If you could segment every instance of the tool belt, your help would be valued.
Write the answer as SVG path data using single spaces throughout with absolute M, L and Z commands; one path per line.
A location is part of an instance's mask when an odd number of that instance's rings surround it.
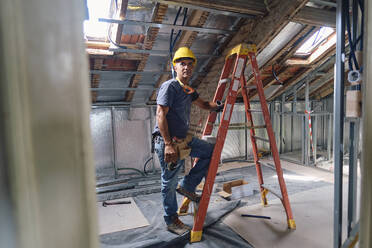
M 189 142 L 191 142 L 193 135 L 191 134 L 187 134 L 186 138 L 182 139 L 175 137 L 172 138 L 172 144 L 176 151 L 178 159 L 176 160 L 182 160 L 189 156 L 191 152 L 191 148 L 187 146 Z M 156 141 L 157 137 L 162 138 L 159 132 L 157 132 L 152 134 L 152 145 L 151 150 L 153 154 L 154 151 L 154 144 Z M 169 170 L 173 170 L 177 167 L 177 163 L 170 163 L 169 162 L 168 167 Z
M 182 160 L 189 156 L 191 152 L 191 148 L 188 145 L 189 141 L 190 143 L 192 139 L 192 134 L 187 134 L 186 138 L 182 139 L 179 139 L 175 137 L 172 138 L 173 142 L 173 145 L 176 150 L 178 157 L 179 160 Z

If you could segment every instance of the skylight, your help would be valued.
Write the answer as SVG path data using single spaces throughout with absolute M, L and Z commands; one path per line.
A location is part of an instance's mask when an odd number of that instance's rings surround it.
M 108 23 L 100 22 L 99 23 L 98 18 L 109 18 L 110 16 L 110 12 L 111 0 L 87 0 L 87 2 L 89 13 L 89 19 L 88 21 L 84 21 L 84 33 L 87 38 L 96 39 L 106 39 L 109 25 Z
M 314 49 L 320 44 L 328 38 L 334 31 L 334 29 L 333 28 L 325 27 L 321 27 L 318 32 L 314 33 L 296 52 L 295 55 L 308 55 L 313 52 Z

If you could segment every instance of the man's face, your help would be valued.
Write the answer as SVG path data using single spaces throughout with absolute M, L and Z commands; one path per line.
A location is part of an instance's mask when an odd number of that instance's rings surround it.
M 193 65 L 194 61 L 191 59 L 182 59 L 175 64 L 174 68 L 177 74 L 177 77 L 181 79 L 190 79 L 192 75 L 193 69 Z

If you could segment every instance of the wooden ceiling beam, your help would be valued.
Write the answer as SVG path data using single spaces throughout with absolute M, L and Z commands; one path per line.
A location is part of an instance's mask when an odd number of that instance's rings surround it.
M 191 14 L 187 25 L 192 26 L 198 27 L 202 27 L 205 23 L 209 15 L 209 12 L 197 10 L 193 10 Z M 184 46 L 191 47 L 191 46 L 195 39 L 198 33 L 198 32 L 183 31 L 178 41 L 177 42 L 174 50 L 178 49 L 180 47 Z
M 203 78 L 198 79 L 197 81 L 201 82 L 198 87 L 198 92 L 203 99 L 213 99 L 218 82 L 218 80 L 223 68 L 225 60 L 225 56 L 229 53 L 232 48 L 241 43 L 255 43 L 259 52 L 270 43 L 283 28 L 289 23 L 291 19 L 307 2 L 307 0 L 272 0 L 266 10 L 268 10 L 264 16 L 260 16 L 253 19 L 248 19 L 241 25 L 237 33 L 226 41 L 226 42 L 221 49 L 221 56 L 217 59 L 213 60 L 208 66 L 208 74 Z M 200 112 L 199 113 L 201 123 L 206 119 L 207 114 Z M 228 1 L 227 6 L 230 6 L 234 1 Z
M 321 58 L 317 60 L 317 62 L 310 67 L 303 67 L 305 68 L 296 79 L 290 82 L 286 82 L 284 86 L 281 89 L 268 99 L 268 101 L 270 101 L 274 99 L 278 96 L 282 94 L 287 90 L 287 88 L 297 83 L 301 80 L 305 78 L 307 75 L 309 73 L 315 69 L 316 68 L 320 66 L 326 61 L 327 61 L 329 57 L 335 54 L 335 49 L 332 49 L 321 56 Z
M 111 56 L 109 51 L 107 51 L 108 49 L 111 44 L 110 43 L 96 42 L 86 42 L 87 48 L 97 49 L 99 55 L 100 51 L 100 49 L 104 50 L 101 53 L 106 51 L 109 56 Z M 124 19 L 126 12 L 128 4 L 128 0 L 118 0 L 118 5 L 119 9 L 120 7 L 119 18 Z M 99 86 L 100 79 L 100 75 L 91 75 L 91 87 L 94 88 L 98 88 Z M 94 59 L 94 64 L 93 69 L 96 70 L 101 70 L 103 67 L 103 63 L 104 59 L 102 58 L 98 58 Z M 123 27 L 124 26 L 119 24 L 117 29 L 116 32 L 116 37 L 115 39 L 117 44 L 119 44 L 121 38 Z M 98 96 L 98 92 L 92 92 L 92 103 L 96 102 Z
M 125 18 L 128 6 L 128 0 L 119 0 L 118 3 L 118 8 L 120 8 L 119 17 L 118 15 L 117 19 L 124 20 Z M 117 31 L 115 41 L 118 44 L 120 44 L 123 31 L 123 24 L 118 24 L 117 27 Z
M 273 64 L 280 64 L 280 63 L 279 59 L 284 56 L 290 53 L 291 53 L 291 51 L 295 50 L 305 42 L 307 37 L 312 34 L 313 27 L 309 26 L 306 26 L 296 35 L 273 57 L 262 67 L 270 66 Z
M 169 2 L 175 3 L 195 5 L 207 8 L 211 8 L 219 10 L 241 13 L 255 15 L 262 15 L 266 13 L 266 6 L 263 0 L 236 0 L 232 1 L 226 0 L 216 0 L 212 1 L 208 0 L 173 0 Z
M 333 67 L 322 76 L 315 77 L 310 83 L 309 81 L 309 94 L 311 97 L 312 92 L 316 91 L 318 88 L 322 87 L 325 83 L 329 82 L 329 80 L 333 79 L 334 72 Z M 304 88 L 297 92 L 298 98 L 305 97 L 305 88 Z
M 91 88 L 98 88 L 100 79 L 100 75 L 98 74 L 92 74 L 91 77 Z M 104 59 L 102 58 L 95 58 L 93 62 L 93 69 L 96 70 L 101 70 L 103 66 L 103 63 Z M 98 100 L 97 99 L 98 92 L 93 92 L 91 93 L 92 98 L 92 102 L 94 103 Z
M 332 84 L 333 86 L 333 80 L 335 79 L 331 78 L 319 87 L 314 90 L 314 91 L 309 94 L 310 99 L 311 98 L 313 98 L 320 99 L 317 97 L 319 97 L 321 93 L 328 89 L 331 86 L 328 84 Z
M 333 93 L 333 79 L 330 80 L 320 88 L 311 94 L 312 97 L 318 100 L 319 100 Z
M 234 46 L 241 43 L 251 42 L 257 45 L 259 51 L 272 41 L 275 36 L 287 25 L 291 19 L 307 2 L 306 0 L 273 0 L 269 7 L 270 11 L 263 17 L 257 18 L 250 20 L 244 25 L 239 30 L 234 36 L 224 50 L 221 57 L 212 65 L 207 77 L 210 78 L 209 74 L 217 72 L 220 74 L 224 63 L 224 57 L 230 50 Z M 219 76 L 217 76 L 211 81 L 215 84 L 212 87 L 216 88 Z M 209 95 L 205 97 L 209 99 L 214 95 Z M 202 84 L 207 82 L 203 80 Z
M 107 42 L 102 42 L 86 41 L 85 44 L 86 44 L 86 48 L 91 49 L 101 49 L 108 50 L 110 47 L 111 43 Z M 129 49 L 141 49 L 142 46 L 137 44 L 133 44 L 121 43 L 119 44 L 126 47 Z
M 328 81 L 326 76 L 323 77 L 324 82 L 313 90 L 314 91 L 310 92 L 310 97 L 313 97 L 319 100 L 320 99 L 325 97 L 332 93 L 333 93 L 333 86 L 334 82 L 333 71 L 334 67 L 332 65 L 330 70 L 329 73 Z M 345 78 L 347 78 L 347 77 L 349 70 L 347 69 L 344 74 Z M 346 81 L 345 83 L 345 87 L 347 87 L 351 85 L 350 83 Z M 330 88 L 332 88 L 332 91 L 329 91 L 329 87 Z M 345 62 L 346 65 L 347 61 L 347 59 Z M 328 90 L 329 92 L 327 93 Z M 324 79 L 325 77 L 325 81 Z
M 153 13 L 151 22 L 158 23 L 162 23 L 168 8 L 168 5 L 161 4 L 157 3 L 155 6 Z M 148 30 L 147 35 L 145 39 L 144 45 L 144 49 L 151 50 L 158 34 L 159 30 L 159 28 L 154 27 L 150 27 Z M 141 80 L 141 75 L 137 74 L 132 77 L 129 87 L 134 88 L 136 88 Z M 143 71 L 146 65 L 149 55 L 144 55 L 142 60 L 141 61 L 138 66 L 137 71 Z M 135 91 L 126 91 L 124 99 L 124 101 L 128 102 L 132 101 L 133 97 L 134 97 Z
M 304 8 L 299 11 L 297 15 L 294 16 L 293 21 L 296 22 L 309 25 L 323 27 L 321 26 L 325 26 L 335 28 L 336 26 L 336 12 L 334 11 L 323 9 L 305 6 Z
M 277 73 L 277 76 L 284 77 L 288 77 L 293 76 L 294 73 L 292 72 L 287 71 L 284 71 L 280 73 L 280 71 L 278 75 Z M 261 75 L 263 77 L 271 77 L 273 76 L 272 71 L 268 72 L 261 72 L 260 76 Z
M 288 52 L 283 54 L 279 59 L 278 57 L 277 63 L 281 64 L 284 63 L 293 56 L 298 49 L 308 40 L 306 39 L 312 36 L 312 35 L 318 31 L 319 31 L 319 28 L 314 28 L 309 26 L 310 29 L 309 32 L 304 34 L 304 36 L 301 36 L 301 41 L 300 41 L 296 43 L 290 48 Z

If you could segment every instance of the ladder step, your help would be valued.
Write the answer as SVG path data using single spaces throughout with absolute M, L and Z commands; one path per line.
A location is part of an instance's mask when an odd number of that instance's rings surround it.
M 271 189 L 265 185 L 264 184 L 260 185 L 265 189 L 267 190 L 277 197 L 282 201 L 283 201 L 281 194 L 281 193 L 276 192 L 272 189 Z
M 248 85 L 246 86 L 245 87 L 245 88 L 250 89 L 256 89 L 257 88 L 256 85 Z
M 250 129 L 261 129 L 266 128 L 266 125 L 256 126 L 248 126 L 247 124 L 247 128 Z
M 256 113 L 254 112 L 258 113 L 261 113 L 262 111 L 263 110 L 255 109 L 249 109 L 248 111 L 252 113 Z
M 262 141 L 270 143 L 271 142 L 267 139 L 261 137 L 255 136 L 253 136 L 254 138 Z
M 223 79 L 222 79 L 218 82 L 221 84 L 230 82 L 232 80 L 229 78 L 225 78 Z
M 249 129 L 262 129 L 266 128 L 266 125 L 251 126 L 247 124 L 246 126 L 244 123 L 231 123 L 229 126 L 229 130 L 230 128 L 232 129 L 237 128 L 235 129 L 244 128 L 245 126 Z M 214 124 L 211 122 L 207 124 L 213 124 L 214 127 L 217 127 L 221 124 Z

